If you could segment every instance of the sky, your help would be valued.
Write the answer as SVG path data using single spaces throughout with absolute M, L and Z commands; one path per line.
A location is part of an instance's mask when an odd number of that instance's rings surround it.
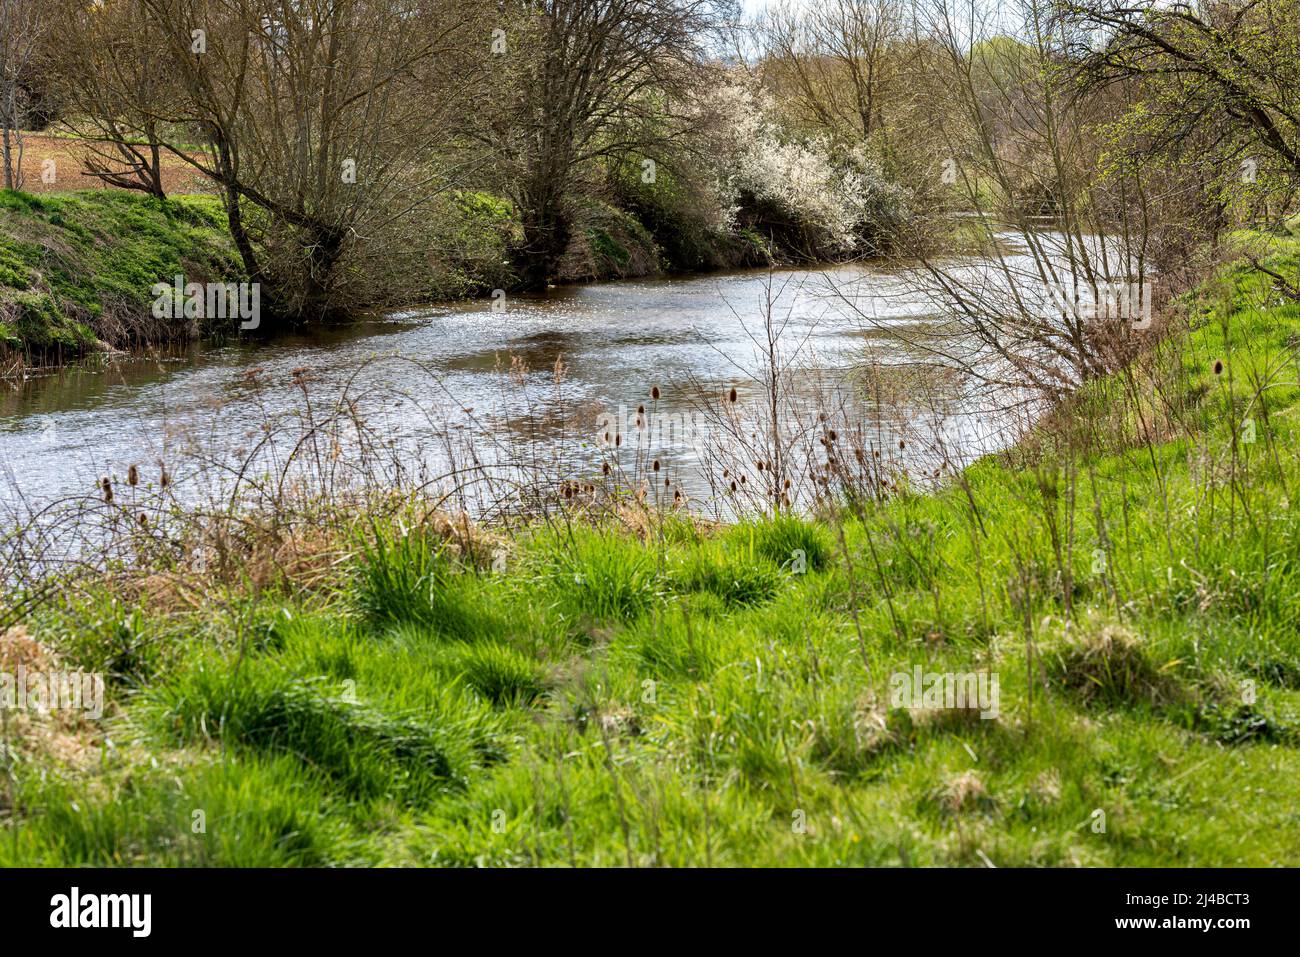
M 996 13 L 996 17 L 992 20 L 986 20 L 986 23 L 995 23 L 1000 30 L 1014 33 L 1019 21 L 1014 12 L 997 0 L 981 0 L 991 5 L 990 9 Z M 751 17 L 760 12 L 776 0 L 741 0 L 741 5 L 744 13 Z M 786 0 L 797 7 L 807 5 L 813 0 Z M 962 5 L 967 0 L 962 0 L 954 5 L 954 9 L 961 9 Z

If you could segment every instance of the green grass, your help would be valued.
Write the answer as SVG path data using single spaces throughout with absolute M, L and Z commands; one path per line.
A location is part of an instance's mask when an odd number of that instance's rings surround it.
M 332 782 L 352 798 L 420 801 L 441 787 L 452 787 L 468 775 L 470 748 L 457 757 L 446 728 L 422 717 L 378 710 L 348 695 L 348 688 L 323 677 L 300 677 L 260 660 L 241 672 L 203 663 L 152 693 L 144 707 L 164 742 L 176 745 L 202 745 L 214 740 L 252 754 L 290 754 Z
M 906 494 L 814 520 L 780 515 L 711 532 L 674 520 L 642 540 L 613 526 L 538 525 L 518 536 L 503 572 L 473 568 L 435 541 L 378 520 L 332 584 L 304 594 L 290 582 L 236 605 L 169 612 L 111 597 L 61 599 L 28 625 L 75 662 L 117 661 L 107 735 L 81 763 L 31 753 L 12 766 L 20 815 L 0 836 L 0 864 L 389 865 L 1291 865 L 1300 864 L 1300 717 L 1300 519 L 1289 504 L 1300 489 L 1296 340 L 1300 307 L 1275 300 L 1263 276 L 1234 267 L 1187 303 L 1190 324 L 1159 347 L 1150 379 L 1093 383 L 1030 443 L 979 463 L 933 494 Z M 903 710 L 888 699 L 891 674 L 990 671 L 999 677 L 1000 716 L 986 721 L 964 710 Z M 1300 243 L 1278 239 L 1271 266 L 1296 275 Z M 168 651 L 123 657 L 146 636 Z M 191 829 L 194 810 L 205 809 L 206 831 Z
M 321 866 L 348 861 L 353 849 L 346 822 L 333 815 L 329 787 L 303 771 L 295 758 L 221 760 L 207 754 L 179 767 L 147 768 L 115 784 L 112 792 L 91 796 L 60 779 L 30 788 L 27 796 L 42 811 L 0 848 L 0 866 L 186 866 L 253 867 Z
M 187 319 L 162 326 L 151 317 L 152 286 L 181 274 L 193 282 L 237 280 L 242 270 L 226 233 L 219 201 L 212 197 L 188 196 L 163 201 L 127 192 L 100 190 L 40 196 L 0 190 L 0 345 L 37 360 L 60 354 L 69 358 L 91 351 L 99 340 L 115 347 L 181 340 L 194 334 Z
M 606 624 L 626 622 L 643 614 L 658 600 L 662 587 L 662 573 L 653 553 L 634 540 L 611 531 L 578 527 L 544 535 L 532 543 L 528 558 L 540 594 L 545 596 L 558 614 L 566 620 Z

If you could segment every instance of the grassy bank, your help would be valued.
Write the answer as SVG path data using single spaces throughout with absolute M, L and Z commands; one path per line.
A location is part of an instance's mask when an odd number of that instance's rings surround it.
M 706 230 L 688 223 L 655 219 L 653 209 L 642 209 L 620 198 L 620 205 L 590 199 L 578 208 L 569 248 L 558 266 L 556 280 L 561 283 L 580 283 L 766 265 L 771 258 L 759 236 Z M 523 241 L 522 227 L 510 202 L 489 193 L 462 190 L 441 199 L 432 206 L 421 243 L 429 249 L 429 270 L 407 294 L 418 299 L 445 300 L 490 295 L 494 289 L 513 290 L 519 287 L 519 278 L 512 264 L 512 248 Z
M 785 516 L 720 528 L 624 507 L 594 523 L 585 504 L 508 534 L 445 521 L 416 498 L 383 510 L 255 519 L 179 542 L 150 533 L 126 487 L 100 509 L 135 528 L 132 558 L 100 575 L 80 574 L 10 631 L 0 649 L 5 667 L 84 668 L 109 674 L 106 719 L 97 723 L 68 712 L 9 714 L 0 863 L 258 865 L 1300 865 L 1300 828 L 1294 784 L 1300 774 L 1300 520 L 1296 516 L 1299 305 L 1281 301 L 1269 275 L 1239 266 L 1208 284 L 1161 343 L 1125 373 L 1091 385 L 1018 448 L 944 477 L 934 492 L 901 488 L 807 519 Z M 996 718 L 969 707 L 897 707 L 890 689 L 918 666 L 925 672 L 997 675 L 1000 693 Z M 1297 276 L 1300 243 L 1277 240 L 1265 265 L 1282 276 Z
M 113 190 L 39 196 L 0 190 L 0 348 L 30 363 L 69 360 L 101 348 L 120 348 L 183 340 L 203 331 L 191 320 L 157 320 L 151 315 L 152 286 L 181 274 L 195 283 L 239 279 L 238 260 L 226 235 L 220 203 L 210 197 L 184 197 L 163 201 Z
M 164 345 L 231 331 L 192 319 L 155 319 L 151 313 L 153 284 L 184 276 L 187 282 L 230 282 L 244 279 L 217 197 L 179 196 L 163 201 L 113 189 L 39 195 L 0 190 L 0 368 L 60 364 L 98 351 Z M 443 196 L 428 210 L 417 245 L 428 252 L 404 268 L 400 283 L 384 291 L 384 304 L 398 306 L 484 296 L 518 287 L 510 251 L 523 237 L 511 204 L 491 194 L 465 191 Z M 575 283 L 767 263 L 769 255 L 758 236 L 710 234 L 674 221 L 647 228 L 635 215 L 606 203 L 590 200 L 579 212 L 571 245 L 559 269 L 558 281 Z M 679 255 L 682 243 L 690 243 L 690 257 Z

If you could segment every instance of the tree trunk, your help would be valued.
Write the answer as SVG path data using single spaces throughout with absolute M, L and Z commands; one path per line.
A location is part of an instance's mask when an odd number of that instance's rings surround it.
M 0 115 L 0 125 L 3 129 L 3 149 L 4 185 L 6 189 L 17 189 L 21 184 L 21 171 L 19 167 L 21 160 L 21 135 L 18 131 L 18 116 L 16 92 L 16 86 L 11 85 L 4 93 L 3 111 Z M 15 158 L 14 138 L 18 138 L 18 152 Z
M 342 255 L 346 231 L 334 227 L 320 226 L 311 231 L 312 244 L 309 250 L 309 271 L 304 284 L 304 295 L 298 311 L 298 320 L 305 321 L 328 317 L 332 308 L 330 301 L 334 271 Z
M 555 277 L 559 263 L 568 247 L 572 232 L 572 220 L 564 206 L 564 200 L 556 176 L 543 174 L 535 177 L 534 182 L 525 192 L 520 205 L 524 243 L 514 252 L 515 265 L 523 288 L 527 290 L 543 290 Z
M 10 129 L 6 117 L 0 117 L 0 124 L 3 128 L 3 155 L 4 177 L 4 189 L 15 189 L 12 160 L 10 137 Z

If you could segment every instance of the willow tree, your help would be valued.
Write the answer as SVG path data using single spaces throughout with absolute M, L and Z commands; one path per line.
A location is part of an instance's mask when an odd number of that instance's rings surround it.
M 164 148 L 213 182 L 221 192 L 233 241 L 251 279 L 261 283 L 263 301 L 281 321 L 305 321 L 356 305 L 340 285 L 348 276 L 339 266 L 358 241 L 382 236 L 386 225 L 450 186 L 440 159 L 452 118 L 464 112 L 473 89 L 464 68 L 474 20 L 470 4 L 416 0 L 140 0 L 148 19 L 140 27 L 156 40 L 175 74 L 179 94 L 171 106 L 153 111 L 169 134 Z M 199 139 L 202 150 L 195 150 L 186 137 Z
M 1083 92 L 1137 85 L 1142 95 L 1129 123 L 1135 139 L 1149 156 L 1164 156 L 1179 164 L 1198 166 L 1237 193 L 1239 185 L 1253 185 L 1273 173 L 1267 194 L 1281 195 L 1280 208 L 1286 209 L 1300 180 L 1300 2 L 1296 0 L 1253 0 L 1249 2 L 1149 5 L 1113 0 L 1069 0 L 1060 4 L 1060 16 L 1073 40 L 1070 51 Z
M 494 37 L 496 55 L 489 62 L 496 79 L 496 94 L 481 114 L 480 138 L 493 152 L 505 186 L 520 213 L 523 238 L 516 251 L 516 268 L 525 287 L 544 287 L 567 247 L 574 227 L 574 197 L 586 183 L 586 176 L 599 158 L 653 149 L 654 144 L 673 135 L 672 122 L 701 62 L 704 39 L 716 11 L 714 0 L 538 0 L 504 5 Z

